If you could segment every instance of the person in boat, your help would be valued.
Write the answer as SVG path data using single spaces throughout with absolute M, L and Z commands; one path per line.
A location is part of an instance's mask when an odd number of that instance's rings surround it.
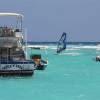
M 32 55 L 31 57 L 36 65 L 37 66 L 41 66 L 41 55 L 35 54 L 37 55 Z

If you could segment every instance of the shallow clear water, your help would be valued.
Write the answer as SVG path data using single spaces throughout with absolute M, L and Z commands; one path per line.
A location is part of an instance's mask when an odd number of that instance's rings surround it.
M 71 46 L 69 46 L 67 50 L 65 50 L 62 54 L 58 55 L 55 54 L 55 46 L 52 46 L 50 45 L 47 51 L 48 51 L 48 56 L 49 64 L 45 70 L 43 71 L 35 71 L 34 75 L 31 77 L 1 77 L 0 80 L 0 100 L 13 100 L 11 99 L 18 100 L 99 100 L 100 98 L 100 62 L 96 62 L 95 59 L 96 55 L 100 54 L 100 52 L 95 49 L 97 48 L 92 48 L 86 47 L 88 48 L 83 48 L 83 46 L 80 47 L 79 45 Z M 30 52 L 28 49 L 28 54 L 30 54 Z

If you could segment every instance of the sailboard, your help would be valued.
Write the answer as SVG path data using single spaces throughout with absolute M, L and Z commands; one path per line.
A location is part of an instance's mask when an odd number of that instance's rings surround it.
M 64 31 L 63 33 L 59 41 L 58 40 L 57 49 L 57 54 L 62 52 L 62 51 L 66 49 L 66 33 Z

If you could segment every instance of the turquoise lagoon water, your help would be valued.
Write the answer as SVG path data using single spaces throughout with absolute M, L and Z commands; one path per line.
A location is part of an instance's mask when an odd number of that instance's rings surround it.
M 93 45 L 68 45 L 68 48 L 64 52 L 59 55 L 55 55 L 56 49 L 57 48 L 53 45 L 49 45 L 47 51 L 48 56 L 49 64 L 45 70 L 43 71 L 35 71 L 34 75 L 31 77 L 1 77 L 0 80 L 0 100 L 44 100 L 100 100 L 100 62 L 96 62 L 95 59 L 96 55 L 99 55 L 100 53 L 95 47 L 97 46 Z M 31 52 L 28 48 L 28 56 Z

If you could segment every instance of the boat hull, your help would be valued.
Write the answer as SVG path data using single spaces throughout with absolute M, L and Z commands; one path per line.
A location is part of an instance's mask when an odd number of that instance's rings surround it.
M 34 72 L 33 70 L 0 70 L 0 76 L 31 76 L 35 73 Z
M 40 64 L 38 66 L 37 64 L 36 70 L 43 70 L 47 67 L 48 63 L 47 61 L 41 60 Z
M 16 61 L 12 61 L 14 62 L 1 62 L 0 67 L 0 76 L 5 76 L 9 75 L 14 76 L 12 75 L 25 76 L 32 76 L 34 73 L 34 68 L 35 70 L 34 66 L 34 62 L 32 61 L 18 61 L 20 62 Z
M 45 69 L 47 65 L 38 65 L 36 68 L 36 70 L 44 70 Z

